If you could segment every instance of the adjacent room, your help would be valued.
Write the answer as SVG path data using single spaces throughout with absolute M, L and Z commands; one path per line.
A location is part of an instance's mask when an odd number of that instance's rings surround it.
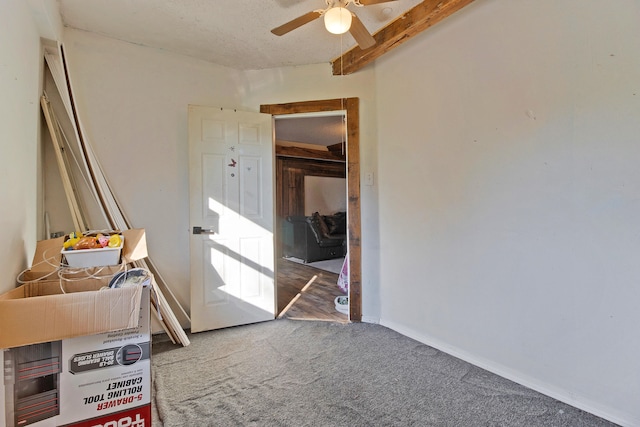
M 348 321 L 347 292 L 346 266 L 348 250 L 347 241 L 346 117 L 343 112 L 329 112 L 320 114 L 275 117 L 276 162 L 276 232 L 278 271 L 276 279 L 278 299 L 278 317 L 337 321 L 341 322 Z
M 5 243 L 0 250 L 0 307 L 12 306 L 22 273 L 33 270 L 41 243 L 82 229 L 145 230 L 146 253 L 133 256 L 133 242 L 124 238 L 123 255 L 136 266 L 146 261 L 163 299 L 149 299 L 152 342 L 114 352 L 112 360 L 143 360 L 155 370 L 136 377 L 135 364 L 105 391 L 105 402 L 115 402 L 144 379 L 145 411 L 153 410 L 154 425 L 396 425 L 539 425 L 640 426 L 640 333 L 640 167 L 640 2 L 632 0 L 506 0 L 218 0 L 214 2 L 138 0 L 4 0 L 0 2 L 0 103 L 3 120 L 0 136 L 4 173 L 0 193 Z M 66 337 L 44 349 L 61 369 L 22 393 L 15 378 L 0 389 L 1 419 L 11 420 L 18 401 L 38 386 L 59 392 L 69 371 Z M 48 419 L 31 421 L 35 427 L 59 425 L 71 405 L 62 403 Z M 71 169 L 87 170 L 67 184 L 54 156 L 60 151 Z M 86 391 L 100 382 L 85 372 L 74 376 Z M 0 311 L 0 342 L 10 342 L 5 324 L 13 321 Z M 23 353 L 5 350 L 2 361 L 19 363 Z M 87 411 L 102 395 L 82 396 Z M 78 218 L 70 199 L 83 200 Z M 73 351 L 80 361 L 91 352 Z

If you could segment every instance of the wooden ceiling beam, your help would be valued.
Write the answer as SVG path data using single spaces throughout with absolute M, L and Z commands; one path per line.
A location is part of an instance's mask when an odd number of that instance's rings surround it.
M 325 150 L 318 150 L 292 146 L 284 146 L 276 145 L 276 156 L 293 157 L 315 159 L 319 159 L 342 162 L 344 163 L 346 159 L 345 155 L 341 155 Z
M 374 36 L 376 43 L 373 47 L 363 50 L 356 46 L 332 62 L 333 75 L 346 75 L 357 71 L 384 54 L 448 17 L 459 10 L 473 2 L 475 0 L 425 0 L 420 3 L 379 31 Z

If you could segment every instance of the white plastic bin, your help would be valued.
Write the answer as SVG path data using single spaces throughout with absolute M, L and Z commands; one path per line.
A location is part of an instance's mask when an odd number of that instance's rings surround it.
M 108 247 L 96 249 L 68 250 L 62 250 L 61 252 L 66 260 L 66 265 L 70 267 L 83 268 L 87 267 L 110 266 L 119 264 L 121 251 L 124 241 L 124 237 L 120 235 L 121 239 L 120 247 L 110 248 Z

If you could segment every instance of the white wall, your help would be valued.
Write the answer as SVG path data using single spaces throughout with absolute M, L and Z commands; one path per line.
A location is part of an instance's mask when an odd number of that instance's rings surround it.
M 311 216 L 314 212 L 318 212 L 322 215 L 330 215 L 339 212 L 346 212 L 347 208 L 347 182 L 345 178 L 323 177 L 308 175 L 304 177 L 304 193 L 305 197 L 304 206 L 304 215 Z
M 30 13 L 28 5 L 21 0 L 2 0 L 0 4 L 0 94 L 0 115 L 2 122 L 0 129 L 0 159 L 2 159 L 2 179 L 0 185 L 0 204 L 2 211 L 0 218 L 0 228 L 2 232 L 2 243 L 0 247 L 0 293 L 15 287 L 17 274 L 29 265 L 32 257 L 37 237 L 37 181 L 39 112 L 40 68 L 41 61 L 39 33 Z
M 63 26 L 59 11 L 57 0 L 26 0 L 30 10 L 33 21 L 38 29 L 41 38 L 51 41 L 60 41 L 63 36 Z
M 604 4 L 599 0 L 488 0 L 473 3 L 452 18 L 377 61 L 380 216 L 382 324 L 624 425 L 640 425 L 640 364 L 640 334 L 640 143 L 640 2 L 621 0 Z
M 329 64 L 258 71 L 242 72 L 191 58 L 110 39 L 81 31 L 65 29 L 65 46 L 72 80 L 82 118 L 101 163 L 117 197 L 134 226 L 146 228 L 150 256 L 184 307 L 189 309 L 189 262 L 187 104 L 195 104 L 258 111 L 261 104 L 356 96 L 361 97 L 361 117 L 366 117 L 361 138 L 363 162 L 370 168 L 375 168 L 375 113 L 373 72 L 369 70 L 356 77 L 332 78 Z M 372 263 L 363 282 L 364 313 L 378 313 L 377 271 Z M 363 212 L 368 207 L 362 233 L 370 236 L 375 226 L 375 202 L 368 193 L 363 195 Z M 373 244 L 368 259 L 377 250 Z

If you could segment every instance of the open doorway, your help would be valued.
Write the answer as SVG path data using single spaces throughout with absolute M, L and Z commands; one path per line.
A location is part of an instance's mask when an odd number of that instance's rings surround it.
M 346 128 L 346 143 L 328 144 L 333 146 L 334 152 L 315 168 L 322 171 L 321 176 L 339 176 L 337 171 L 340 170 L 346 180 L 347 198 L 346 226 L 347 237 L 344 252 L 348 254 L 348 265 L 349 269 L 348 280 L 348 320 L 353 321 L 361 321 L 361 286 L 360 211 L 359 152 L 359 118 L 357 98 L 311 101 L 285 104 L 261 105 L 261 112 L 280 117 L 287 115 L 299 115 L 305 113 L 325 113 L 324 116 L 345 116 L 341 126 Z M 306 271 L 302 278 L 315 283 L 326 280 L 326 286 L 316 286 L 316 290 L 324 287 L 340 293 L 336 282 L 337 274 L 325 273 L 321 270 L 316 270 L 314 275 L 311 267 L 311 272 Z M 282 282 L 301 274 L 299 268 L 289 264 L 281 265 L 279 261 L 276 281 L 279 291 Z M 276 207 L 277 218 L 276 223 L 276 248 L 283 248 L 282 225 L 287 218 L 281 215 Z M 282 191 L 283 186 L 276 185 L 277 203 L 289 203 L 290 192 Z M 285 171 L 285 178 L 298 179 L 295 175 L 302 175 Z M 330 310 L 335 311 L 333 299 L 325 294 L 324 299 L 330 298 Z M 301 162 L 304 156 L 300 155 L 287 156 Z M 302 188 L 303 182 L 298 181 L 297 188 Z M 342 164 L 335 159 L 342 156 Z M 276 168 L 283 164 L 277 160 Z M 309 283 L 302 283 L 304 289 Z M 297 212 L 304 214 L 303 208 Z M 282 259 L 279 252 L 277 259 Z M 286 149 L 289 153 L 293 149 Z M 298 265 L 309 268 L 303 264 Z
M 345 266 L 347 251 L 347 192 L 345 139 L 345 111 L 274 116 L 275 143 L 276 207 L 276 244 L 277 264 L 276 277 L 278 309 L 279 317 L 300 320 L 326 320 L 346 323 L 348 319 L 348 307 L 346 303 L 346 274 L 340 280 L 340 274 Z

